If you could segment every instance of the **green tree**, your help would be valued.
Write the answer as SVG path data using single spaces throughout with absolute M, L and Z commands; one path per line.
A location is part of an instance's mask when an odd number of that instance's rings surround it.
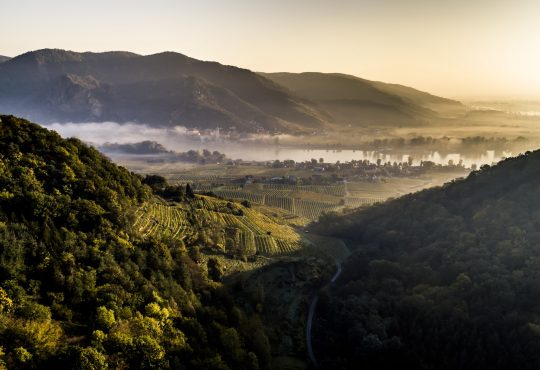
M 101 306 L 97 308 L 96 320 L 96 324 L 101 328 L 105 329 L 109 329 L 114 325 L 116 321 L 114 313 L 114 311 L 103 306 Z
M 106 356 L 93 347 L 86 347 L 80 350 L 76 363 L 76 368 L 82 370 L 103 370 L 108 369 L 108 365 Z

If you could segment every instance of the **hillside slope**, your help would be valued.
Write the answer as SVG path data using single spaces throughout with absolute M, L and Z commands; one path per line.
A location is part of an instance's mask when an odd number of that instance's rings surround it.
M 435 96 L 406 86 L 366 80 L 351 75 L 310 72 L 306 73 L 266 73 L 260 74 L 285 87 L 300 97 L 307 99 L 315 103 L 332 117 L 333 121 L 341 125 L 348 124 L 355 126 L 373 124 L 384 124 L 393 125 L 422 123 L 434 118 L 449 117 L 465 113 L 464 106 L 459 102 Z
M 224 246 L 217 245 L 223 236 L 221 229 L 214 229 L 208 211 L 192 212 L 190 204 L 200 202 L 200 198 L 179 187 L 161 186 L 157 177 L 141 178 L 114 164 L 94 149 L 75 139 L 64 140 L 57 134 L 12 116 L 0 116 L 0 368 L 123 369 L 127 368 L 192 369 L 262 369 L 270 367 L 270 345 L 255 307 L 263 302 L 255 295 L 243 297 L 242 306 L 237 307 L 226 286 L 221 284 L 222 266 L 212 255 L 202 260 L 201 251 L 212 250 L 213 255 L 237 250 L 234 237 L 226 240 Z M 148 204 L 159 202 L 164 210 L 169 205 L 151 193 L 151 188 L 163 196 L 170 196 L 185 212 L 184 222 L 189 224 L 189 234 L 183 233 L 181 223 L 164 215 L 159 222 L 177 232 L 173 235 L 155 231 L 159 216 L 148 217 L 148 222 L 140 223 Z M 219 201 L 224 208 L 238 212 L 243 206 Z M 273 221 L 265 218 L 270 227 Z
M 540 290 L 539 250 L 540 238 L 540 150 L 514 158 L 507 159 L 493 167 L 486 166 L 464 179 L 440 187 L 416 193 L 341 217 L 323 217 L 315 230 L 346 239 L 355 251 L 345 264 L 342 277 L 333 291 L 326 294 L 321 310 L 322 316 L 318 330 L 317 344 L 321 350 L 323 362 L 328 366 L 339 364 L 344 368 L 391 368 L 399 365 L 419 369 L 506 369 L 511 368 L 534 369 L 540 367 L 540 328 L 539 324 Z
M 10 57 L 8 57 L 0 55 L 0 63 L 4 62 L 10 59 Z
M 97 122 L 108 121 L 145 123 L 154 126 L 181 126 L 214 129 L 218 127 L 229 129 L 234 127 L 243 132 L 316 130 L 323 126 L 324 120 L 318 112 L 271 81 L 248 70 L 212 62 L 200 61 L 178 53 L 168 52 L 145 56 L 126 52 L 80 53 L 62 50 L 45 49 L 26 53 L 11 59 L 0 66 L 0 111 L 21 115 L 44 122 Z

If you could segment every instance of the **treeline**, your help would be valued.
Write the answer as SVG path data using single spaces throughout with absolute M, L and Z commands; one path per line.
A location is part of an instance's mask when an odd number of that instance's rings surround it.
M 399 367 L 421 369 L 534 369 L 540 368 L 540 322 L 538 318 L 540 301 L 540 150 L 516 158 L 508 159 L 493 167 L 485 166 L 479 171 L 472 172 L 467 179 L 450 183 L 440 188 L 430 189 L 342 216 L 326 215 L 313 227 L 314 231 L 346 239 L 354 251 L 343 266 L 343 273 L 336 286 L 322 292 L 315 336 L 315 348 L 325 369 L 387 369 Z
M 410 138 L 393 138 L 377 139 L 362 143 L 362 149 L 381 150 L 386 150 L 390 148 L 396 150 L 402 149 L 411 152 L 415 150 L 431 150 L 440 152 L 453 151 L 459 151 L 463 154 L 471 152 L 472 153 L 484 152 L 488 150 L 520 152 L 529 144 L 529 140 L 521 136 L 514 138 L 477 136 L 472 136 L 461 138 L 453 138 L 445 136 L 439 138 L 428 136 L 417 136 Z
M 270 351 L 268 340 L 255 307 L 261 302 L 255 296 L 238 307 L 228 290 L 219 283 L 219 266 L 201 264 L 195 245 L 161 238 L 141 238 L 132 228 L 135 208 L 152 195 L 152 185 L 159 191 L 166 191 L 167 187 L 160 187 L 113 164 L 98 152 L 75 139 L 64 140 L 59 135 L 12 116 L 0 116 L 0 368 L 19 369 L 49 368 L 54 369 L 264 369 L 269 365 Z M 190 196 L 189 189 L 183 189 L 179 199 Z
M 172 153 L 172 151 L 168 150 L 161 144 L 155 141 L 146 140 L 141 142 L 120 144 L 121 143 L 105 143 L 98 148 L 105 153 L 110 152 L 116 152 L 128 154 L 148 155 L 155 154 L 161 154 Z
M 190 184 L 187 182 L 186 186 L 180 185 L 169 185 L 167 181 L 163 176 L 157 175 L 146 175 L 142 180 L 143 183 L 147 185 L 152 189 L 153 193 L 158 195 L 166 199 L 171 201 L 180 202 L 187 199 L 193 199 L 195 196 Z
M 99 150 L 105 153 L 109 153 L 139 155 L 159 155 L 162 160 L 204 164 L 211 164 L 220 163 L 228 159 L 225 154 L 221 153 L 218 151 L 210 151 L 204 148 L 202 151 L 194 150 L 190 150 L 183 152 L 177 152 L 167 149 L 160 143 L 153 141 L 141 141 L 143 142 L 121 144 L 117 143 L 106 143 L 100 146 L 99 145 Z

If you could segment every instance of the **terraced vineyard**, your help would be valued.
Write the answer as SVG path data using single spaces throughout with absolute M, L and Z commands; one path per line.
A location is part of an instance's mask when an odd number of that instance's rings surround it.
M 289 197 L 280 196 L 274 195 L 266 195 L 265 198 L 264 204 L 270 206 L 276 207 L 279 208 L 295 213 L 294 206 L 294 199 Z
M 195 183 L 194 188 L 199 192 L 210 191 L 223 198 L 238 201 L 248 200 L 249 202 L 280 209 L 286 211 L 289 215 L 312 221 L 316 220 L 325 212 L 339 211 L 344 208 L 355 208 L 365 206 L 384 201 L 387 197 L 394 184 L 350 183 L 322 185 L 304 185 L 264 183 L 253 183 L 242 186 L 232 183 L 227 183 L 227 179 L 222 178 L 223 184 L 207 183 L 202 185 Z M 206 208 L 201 203 L 200 208 Z
M 249 208 L 223 200 L 206 196 L 197 196 L 196 198 L 180 205 L 170 205 L 156 200 L 147 203 L 136 210 L 136 220 L 133 227 L 143 236 L 164 235 L 176 239 L 182 239 L 196 235 L 200 226 L 194 226 L 190 221 L 194 214 L 198 220 L 202 220 L 202 226 L 217 230 L 222 230 L 237 235 L 239 244 L 248 255 L 258 254 L 263 255 L 280 255 L 293 253 L 301 249 L 300 236 L 290 227 L 281 223 L 277 220 Z
M 264 184 L 263 187 L 264 191 L 268 190 L 294 192 L 311 192 L 329 195 L 339 197 L 345 196 L 346 192 L 345 184 L 327 185 L 299 185 L 277 184 Z
M 253 232 L 247 232 L 243 231 L 245 232 L 240 232 L 240 242 L 243 247 L 247 250 L 248 254 L 256 254 L 257 252 L 257 245 L 255 240 L 255 236 Z M 286 253 L 290 252 L 289 251 L 285 249 L 282 250 Z
M 137 219 L 134 225 L 135 229 L 144 236 L 158 234 L 169 236 L 176 239 L 182 239 L 193 234 L 193 231 L 185 210 L 178 207 L 171 207 L 157 202 L 146 204 L 137 209 L 136 214 Z
M 194 183 L 193 186 L 193 190 L 199 192 L 203 192 L 212 191 L 215 187 L 215 185 L 210 183 Z
M 277 245 L 275 241 L 271 236 L 265 235 L 256 235 L 255 238 L 255 242 L 257 246 L 257 248 L 261 253 L 262 254 L 271 255 L 275 254 L 278 249 Z
M 207 183 L 216 182 L 219 180 L 219 176 L 215 175 L 208 176 L 188 175 L 187 175 L 181 174 L 183 175 L 178 175 L 170 176 L 168 180 L 172 183 L 192 183 L 196 182 L 201 183 Z
M 228 199 L 243 200 L 247 200 L 251 202 L 257 203 L 264 204 L 265 200 L 265 194 L 259 194 L 251 192 L 239 190 L 223 190 L 221 189 L 213 190 L 215 194 Z
M 316 220 L 325 212 L 337 211 L 342 206 L 334 204 L 308 200 L 294 199 L 295 210 L 295 214 L 307 218 L 311 220 Z
M 291 214 L 311 220 L 317 220 L 320 215 L 324 212 L 335 211 L 343 207 L 343 203 L 339 204 L 339 199 L 333 195 L 323 198 L 316 196 L 315 199 L 321 199 L 321 200 L 307 199 L 302 198 L 303 192 L 308 192 L 315 193 L 315 190 L 321 193 L 345 194 L 345 189 L 342 185 L 336 186 L 323 186 L 307 185 L 303 186 L 276 184 L 253 184 L 244 189 L 240 188 L 222 186 L 211 190 L 213 193 L 226 199 L 241 200 L 246 200 L 255 203 L 285 210 Z M 328 200 L 322 200 L 322 199 L 330 198 Z M 331 188 L 326 190 L 323 188 Z

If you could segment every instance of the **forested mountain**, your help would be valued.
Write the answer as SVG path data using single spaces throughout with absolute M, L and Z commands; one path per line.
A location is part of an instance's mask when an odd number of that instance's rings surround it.
M 465 107 L 459 102 L 432 95 L 406 86 L 367 80 L 349 75 L 333 73 L 266 73 L 262 75 L 291 90 L 295 95 L 313 102 L 331 116 L 336 123 L 356 125 L 379 124 L 411 124 L 429 121 L 431 119 L 443 117 L 452 117 L 465 113 Z
M 154 126 L 180 126 L 215 129 L 236 127 L 239 131 L 254 132 L 262 130 L 271 132 L 278 131 L 316 130 L 323 126 L 324 120 L 319 113 L 281 87 L 264 77 L 245 69 L 197 60 L 178 53 L 168 52 L 145 56 L 124 52 L 90 53 L 79 53 L 62 50 L 45 49 L 23 54 L 12 59 L 0 66 L 0 111 L 20 115 L 43 122 L 98 122 L 107 121 L 144 123 Z
M 466 179 L 455 181 L 444 186 L 413 194 L 343 216 L 327 215 L 313 230 L 347 239 L 354 251 L 343 267 L 343 274 L 335 286 L 322 293 L 319 324 L 315 331 L 315 347 L 321 354 L 321 362 L 326 368 L 367 369 L 411 368 L 422 369 L 538 369 L 540 363 L 540 150 L 505 160 L 493 167 L 483 166 L 481 170 L 472 172 Z
M 220 267 L 211 258 L 206 268 L 200 263 L 198 245 L 209 240 L 202 215 L 189 215 L 192 230 L 205 230 L 204 234 L 192 233 L 185 241 L 160 236 L 144 237 L 133 226 L 137 207 L 154 196 L 151 188 L 175 193 L 175 198 L 189 209 L 190 198 L 196 200 L 195 195 L 178 187 L 160 188 L 153 177 L 143 179 L 112 163 L 94 149 L 75 139 L 64 140 L 57 134 L 12 116 L 0 116 L 0 368 L 19 369 L 124 369 L 128 368 L 221 369 L 263 369 L 269 366 L 270 350 L 267 338 L 250 298 L 244 298 L 241 308 L 236 306 L 226 287 L 218 283 Z
M 182 126 L 204 129 L 235 129 L 240 132 L 269 132 L 308 133 L 338 127 L 387 124 L 396 126 L 401 125 L 424 124 L 433 119 L 463 110 L 460 103 L 437 97 L 403 86 L 369 81 L 346 75 L 313 73 L 297 74 L 258 74 L 248 70 L 194 59 L 178 53 L 168 52 L 144 56 L 126 52 L 84 53 L 52 49 L 45 49 L 22 54 L 0 64 L 0 111 L 27 117 L 43 123 L 58 122 L 136 122 L 158 127 Z

